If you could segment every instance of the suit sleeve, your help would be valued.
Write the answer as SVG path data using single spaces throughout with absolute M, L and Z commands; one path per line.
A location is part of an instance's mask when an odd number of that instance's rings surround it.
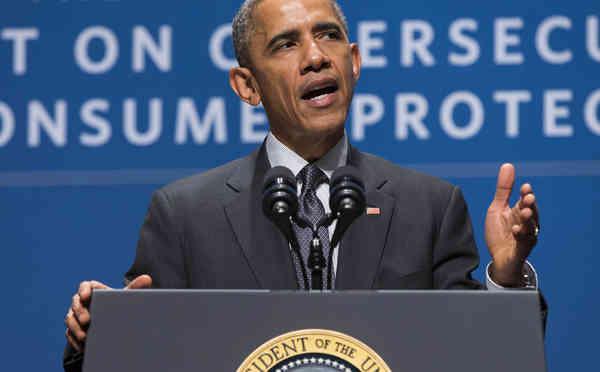
M 63 357 L 63 368 L 65 372 L 81 372 L 82 370 L 83 357 L 83 353 L 78 352 L 67 342 L 64 352 Z
M 472 271 L 476 269 L 479 264 L 479 257 L 477 248 L 475 243 L 473 230 L 466 203 L 459 188 L 455 186 L 452 190 L 447 203 L 443 211 L 441 221 L 438 228 L 438 235 L 434 244 L 433 255 L 433 277 L 435 289 L 483 289 L 483 285 L 472 277 Z

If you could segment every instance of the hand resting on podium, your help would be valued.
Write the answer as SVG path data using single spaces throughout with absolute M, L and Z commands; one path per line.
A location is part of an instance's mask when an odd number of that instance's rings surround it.
M 92 293 L 94 289 L 112 289 L 99 281 L 85 281 L 80 283 L 77 293 L 73 296 L 71 305 L 65 318 L 66 332 L 66 337 L 71 345 L 79 352 L 83 351 L 87 334 L 87 330 L 89 326 L 91 317 L 89 309 Z M 149 288 L 152 283 L 152 278 L 148 275 L 140 275 L 128 284 L 124 289 L 142 289 Z

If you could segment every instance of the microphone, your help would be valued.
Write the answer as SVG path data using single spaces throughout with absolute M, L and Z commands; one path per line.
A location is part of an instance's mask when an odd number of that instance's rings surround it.
M 292 227 L 291 221 L 297 214 L 299 203 L 297 193 L 297 183 L 292 171 L 282 165 L 269 169 L 265 175 L 263 183 L 263 200 L 262 205 L 265 216 L 275 223 L 275 224 L 284 235 L 301 261 L 300 247 Z M 309 289 L 308 277 L 303 263 L 301 266 L 303 279 L 305 288 Z
M 338 169 L 333 173 L 330 184 L 330 198 L 329 202 L 332 213 L 332 219 L 337 218 L 338 221 L 331 243 L 332 250 L 339 242 L 347 229 L 357 217 L 364 213 L 366 205 L 365 188 L 361 178 L 360 173 L 355 167 L 349 166 L 345 166 Z
M 296 179 L 292 173 L 288 168 L 282 166 L 278 166 L 268 170 L 264 178 L 263 187 L 263 213 L 278 226 L 286 236 L 288 236 L 287 229 L 282 229 L 282 226 L 286 227 L 290 225 L 290 217 L 295 216 L 298 209 L 298 203 Z

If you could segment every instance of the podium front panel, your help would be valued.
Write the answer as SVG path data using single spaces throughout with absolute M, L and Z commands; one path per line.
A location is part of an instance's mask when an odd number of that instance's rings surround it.
M 339 332 L 363 343 L 378 355 L 392 371 L 499 371 L 546 371 L 538 293 L 531 291 L 491 292 L 481 291 L 336 291 L 328 293 L 248 291 L 154 290 L 133 291 L 94 291 L 92 303 L 92 321 L 89 331 L 84 364 L 84 372 L 126 371 L 163 372 L 217 371 L 221 372 L 236 371 L 253 352 L 268 341 L 290 332 L 311 329 Z M 281 355 L 276 349 L 272 357 L 263 356 L 263 363 L 256 362 L 248 371 L 265 372 L 275 371 L 276 357 Z M 356 370 L 363 372 L 377 372 L 377 366 L 357 360 Z M 326 369 L 298 367 L 298 371 L 330 371 Z

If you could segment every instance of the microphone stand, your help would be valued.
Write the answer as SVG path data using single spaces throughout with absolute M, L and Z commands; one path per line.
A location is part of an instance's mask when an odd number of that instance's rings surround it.
M 314 225 L 297 216 L 292 217 L 298 226 L 303 228 L 310 227 L 313 235 L 310 245 L 310 251 L 308 259 L 308 269 L 311 270 L 311 285 L 310 289 L 323 291 L 323 270 L 329 261 L 327 276 L 328 289 L 332 289 L 332 259 L 335 246 L 340 242 L 343 235 L 349 226 L 358 215 L 354 214 L 342 213 L 338 212 L 336 213 L 329 213 L 324 216 Z M 339 220 L 330 243 L 330 248 L 328 261 L 325 260 L 322 248 L 322 243 L 318 235 L 318 228 L 323 227 L 328 228 L 335 220 Z M 364 206 L 362 206 L 357 210 L 364 210 Z M 304 270 L 304 265 L 301 266 Z
M 311 269 L 311 285 L 310 289 L 321 291 L 323 290 L 323 270 L 326 266 L 327 262 L 324 257 L 322 246 L 322 243 L 318 235 L 318 231 L 320 227 L 326 227 L 328 228 L 335 219 L 330 212 L 322 218 L 314 225 L 311 224 L 301 218 L 295 219 L 298 226 L 303 228 L 310 227 L 313 235 L 313 237 L 310 243 L 310 250 L 307 262 L 309 271 Z M 328 270 L 328 281 L 330 287 L 331 285 L 331 270 Z M 329 264 L 331 268 L 331 253 L 334 247 L 330 247 Z
M 323 270 L 326 266 L 326 262 L 323 253 L 321 242 L 319 236 L 313 236 L 310 246 L 310 253 L 308 259 L 308 266 L 311 271 L 311 289 L 321 291 L 323 290 Z

